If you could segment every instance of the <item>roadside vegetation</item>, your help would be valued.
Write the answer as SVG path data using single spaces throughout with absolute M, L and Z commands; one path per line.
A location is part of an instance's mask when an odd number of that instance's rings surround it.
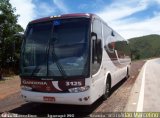
M 16 15 L 15 13 L 16 9 L 12 7 L 12 6 L 9 2 L 9 0 L 0 0 L 0 77 L 3 73 L 3 76 L 6 76 L 10 74 L 17 74 L 18 72 L 18 67 L 20 52 L 20 48 L 22 40 L 19 36 L 16 35 L 17 33 L 22 32 L 24 31 L 22 27 L 18 24 L 17 23 L 17 22 L 19 15 Z
M 160 35 L 153 34 L 155 35 L 150 35 L 139 37 L 133 38 L 128 40 L 130 45 L 132 56 L 132 60 L 147 59 L 147 58 L 160 57 Z

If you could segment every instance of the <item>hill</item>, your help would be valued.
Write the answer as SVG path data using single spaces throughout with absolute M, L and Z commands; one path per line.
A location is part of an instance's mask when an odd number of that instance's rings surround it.
M 132 57 L 133 60 L 138 59 L 142 59 L 154 57 L 158 57 L 159 56 L 160 58 L 160 35 L 158 35 L 152 34 L 154 35 L 150 35 L 139 37 L 128 39 L 131 49 Z

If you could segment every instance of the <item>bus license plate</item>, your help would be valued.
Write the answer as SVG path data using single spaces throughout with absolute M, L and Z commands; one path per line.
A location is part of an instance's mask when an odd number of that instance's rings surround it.
M 55 102 L 55 97 L 44 96 L 43 99 L 43 101 L 51 102 Z

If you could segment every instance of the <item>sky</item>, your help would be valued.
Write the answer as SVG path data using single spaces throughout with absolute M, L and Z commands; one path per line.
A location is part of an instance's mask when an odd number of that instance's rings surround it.
M 93 13 L 101 17 L 105 22 L 122 36 L 127 39 L 140 36 L 152 34 L 160 34 L 160 0 L 10 0 L 11 5 L 16 8 L 16 10 L 15 14 L 19 14 L 20 16 L 18 19 L 18 23 L 25 29 L 29 21 L 39 18 L 45 17 L 48 16 L 58 15 L 70 13 Z

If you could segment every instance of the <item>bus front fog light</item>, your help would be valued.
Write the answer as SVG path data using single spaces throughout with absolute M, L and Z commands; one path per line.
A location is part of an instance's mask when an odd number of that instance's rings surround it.
M 82 98 L 79 98 L 79 101 L 82 101 Z
M 86 101 L 91 97 L 87 96 L 89 97 L 84 97 L 85 102 Z
M 82 86 L 84 87 L 77 87 L 68 89 L 69 92 L 72 93 L 82 92 L 86 91 L 91 87 L 87 86 Z

